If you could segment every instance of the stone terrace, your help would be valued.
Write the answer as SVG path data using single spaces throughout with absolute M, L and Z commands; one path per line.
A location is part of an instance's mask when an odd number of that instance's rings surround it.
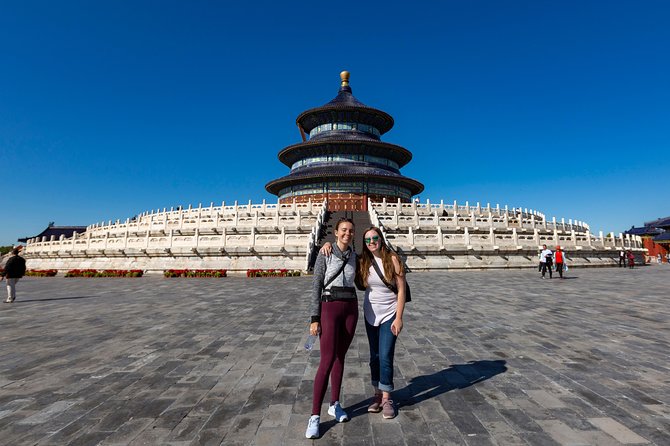
M 0 444 L 91 445 L 99 443 L 109 445 L 291 445 L 312 444 L 303 437 L 310 408 L 312 381 L 318 362 L 318 348 L 307 354 L 302 347 L 307 331 L 307 301 L 311 277 L 251 279 L 232 277 L 221 279 L 69 279 L 57 278 L 26 278 L 18 284 L 18 300 L 14 305 L 0 304 Z M 335 424 L 323 410 L 322 438 L 312 443 L 323 445 L 567 445 L 670 444 L 670 307 L 667 303 L 670 268 L 663 265 L 636 269 L 572 269 L 565 280 L 541 280 L 535 270 L 504 270 L 414 273 L 409 276 L 414 295 L 396 353 L 396 400 L 400 405 L 398 418 L 389 421 L 365 411 L 368 394 L 367 344 L 361 317 L 355 341 L 347 358 L 343 403 L 353 417 L 349 423 Z

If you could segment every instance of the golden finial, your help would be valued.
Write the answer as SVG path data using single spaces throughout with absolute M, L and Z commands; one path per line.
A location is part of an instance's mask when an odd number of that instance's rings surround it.
M 342 87 L 346 87 L 349 86 L 349 81 L 350 73 L 347 71 L 343 71 L 340 73 L 341 81 L 342 81 L 341 85 Z

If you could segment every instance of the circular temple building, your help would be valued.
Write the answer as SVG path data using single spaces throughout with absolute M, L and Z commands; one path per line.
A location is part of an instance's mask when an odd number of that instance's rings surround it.
M 393 127 L 393 118 L 383 111 L 367 106 L 356 99 L 349 84 L 349 73 L 345 70 L 341 74 L 341 86 L 337 96 L 325 105 L 304 112 L 298 116 L 296 121 L 304 141 L 284 148 L 278 155 L 279 160 L 291 169 L 289 175 L 269 182 L 266 186 L 267 191 L 279 197 L 280 203 L 328 200 L 328 209 L 332 211 L 344 210 L 367 211 L 368 198 L 379 203 L 383 200 L 410 202 L 413 196 L 422 192 L 424 187 L 419 181 L 401 175 L 400 169 L 411 161 L 412 153 L 405 148 L 381 141 L 380 137 Z

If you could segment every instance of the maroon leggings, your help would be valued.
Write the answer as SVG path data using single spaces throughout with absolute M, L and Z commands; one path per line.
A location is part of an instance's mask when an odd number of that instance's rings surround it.
M 328 383 L 328 377 L 331 376 L 331 402 L 339 401 L 344 368 L 345 356 L 354 336 L 358 318 L 358 299 L 351 299 L 341 301 L 323 302 L 321 311 L 320 364 L 315 377 L 313 399 L 312 415 L 320 415 L 321 409 Z

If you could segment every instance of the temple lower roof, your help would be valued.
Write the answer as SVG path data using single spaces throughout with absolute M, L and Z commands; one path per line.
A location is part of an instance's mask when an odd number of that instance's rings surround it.
M 272 181 L 265 186 L 269 193 L 278 194 L 281 189 L 296 184 L 304 184 L 310 181 L 350 181 L 353 179 L 367 181 L 378 180 L 379 182 L 402 186 L 410 190 L 413 196 L 420 193 L 424 190 L 424 185 L 415 180 L 391 171 L 375 167 L 360 165 L 351 166 L 333 165 L 323 165 L 325 166 L 311 167 L 297 170 L 286 176 Z

